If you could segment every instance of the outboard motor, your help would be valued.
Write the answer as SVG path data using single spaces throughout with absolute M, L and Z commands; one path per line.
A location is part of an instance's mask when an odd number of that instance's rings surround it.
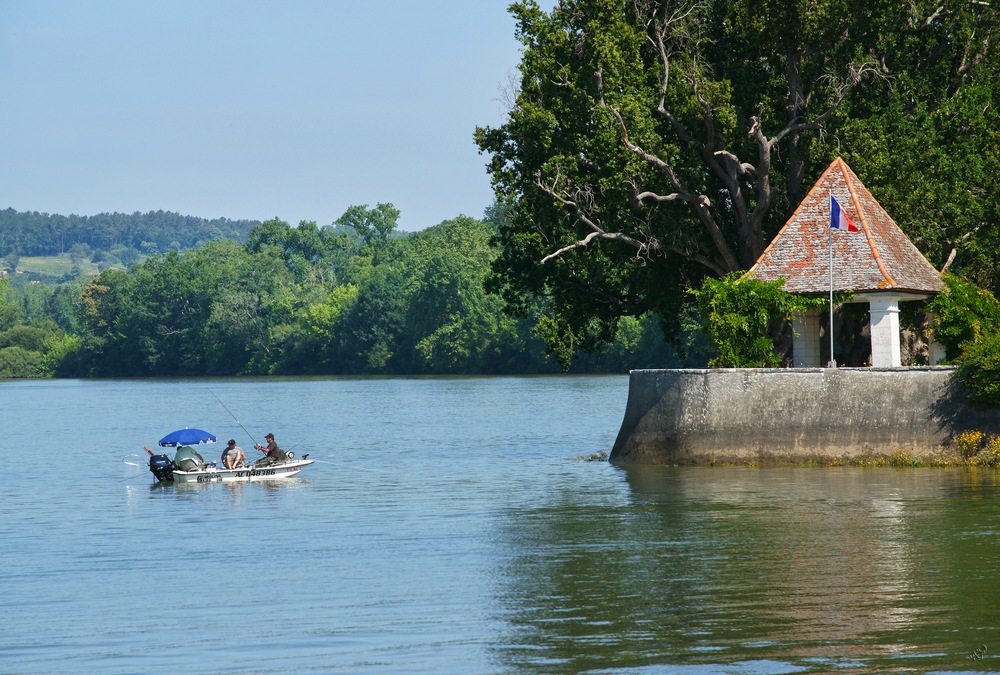
M 149 465 L 150 470 L 159 481 L 171 481 L 174 468 L 174 463 L 167 455 L 161 454 L 150 456 Z

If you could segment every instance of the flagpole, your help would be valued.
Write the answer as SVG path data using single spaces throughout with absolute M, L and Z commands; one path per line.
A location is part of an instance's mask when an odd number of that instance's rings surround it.
M 830 351 L 828 367 L 837 367 L 834 358 L 833 315 L 833 226 L 832 220 L 828 223 L 829 239 L 829 324 Z M 830 211 L 832 219 L 833 201 L 832 189 L 830 195 Z

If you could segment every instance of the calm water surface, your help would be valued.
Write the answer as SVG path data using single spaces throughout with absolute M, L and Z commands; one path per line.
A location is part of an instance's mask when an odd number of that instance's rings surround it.
M 576 458 L 610 449 L 623 416 L 627 377 L 553 377 L 549 378 L 64 381 L 0 383 L 0 418 L 7 464 L 0 476 L 0 608 L 0 673 L 329 673 L 614 673 L 997 672 L 1000 668 L 1000 486 L 995 473 L 948 469 L 688 468 L 624 469 Z M 297 479 L 273 484 L 153 486 L 149 472 L 121 461 L 177 427 L 203 427 L 246 448 L 272 430 L 283 447 L 320 460 Z

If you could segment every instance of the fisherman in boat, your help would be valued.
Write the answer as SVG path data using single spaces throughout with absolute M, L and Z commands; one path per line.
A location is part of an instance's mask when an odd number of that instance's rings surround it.
M 240 468 L 245 466 L 245 455 L 241 448 L 237 446 L 235 439 L 230 439 L 222 454 L 221 460 L 224 467 L 228 469 Z
M 260 468 L 284 461 L 286 458 L 285 453 L 278 446 L 275 441 L 273 433 L 269 433 L 264 437 L 267 442 L 267 447 L 260 444 L 256 444 L 256 448 L 261 451 L 266 453 L 266 456 L 256 461 L 254 466 Z
M 199 453 L 189 446 L 179 446 L 174 457 L 174 463 L 177 468 L 183 471 L 195 471 L 205 468 L 205 461 Z

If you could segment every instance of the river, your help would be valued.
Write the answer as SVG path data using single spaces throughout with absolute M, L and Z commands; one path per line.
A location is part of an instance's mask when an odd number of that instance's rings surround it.
M 996 672 L 1000 648 L 1000 512 L 997 474 L 991 470 L 858 468 L 616 467 L 588 457 L 610 450 L 625 411 L 628 377 L 32 381 L 0 383 L 0 419 L 6 465 L 0 475 L 0 565 L 3 570 L 0 673 L 621 673 Z M 232 437 L 253 457 L 252 443 L 272 431 L 281 446 L 320 461 L 289 482 L 154 486 L 142 447 L 183 426 L 206 428 L 224 441 Z M 224 442 L 203 451 L 215 460 Z

